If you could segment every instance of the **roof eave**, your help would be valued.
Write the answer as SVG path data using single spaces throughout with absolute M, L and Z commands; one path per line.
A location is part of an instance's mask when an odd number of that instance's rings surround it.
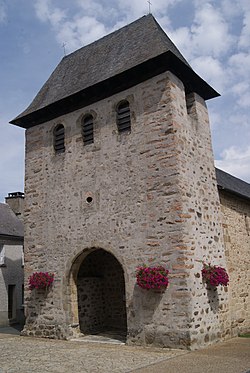
M 232 194 L 243 199 L 250 201 L 250 198 L 247 196 L 241 193 L 235 191 L 235 190 L 225 187 L 222 186 L 218 184 L 218 186 L 217 184 L 219 190 L 224 191 L 227 193 Z
M 196 92 L 206 100 L 219 96 L 217 92 L 201 78 L 188 66 L 184 63 L 170 51 L 167 51 L 134 67 L 84 89 L 68 96 L 30 113 L 22 115 L 22 114 L 15 118 L 10 123 L 26 129 L 48 121 L 60 116 L 74 111 L 129 88 L 157 75 L 169 70 L 179 78 L 184 84 L 186 92 Z
M 24 241 L 24 236 L 15 235 L 9 234 L 0 233 L 0 240 L 16 241 L 19 241 L 23 243 Z

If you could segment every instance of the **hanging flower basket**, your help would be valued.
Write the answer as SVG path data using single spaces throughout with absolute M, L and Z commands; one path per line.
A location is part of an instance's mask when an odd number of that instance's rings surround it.
M 37 289 L 47 289 L 52 286 L 52 285 L 54 281 L 54 273 L 42 272 L 34 272 L 29 278 L 28 280 L 29 284 L 29 288 L 30 290 Z
M 148 289 L 146 290 L 152 289 L 165 290 L 167 287 L 169 282 L 168 277 L 168 275 L 169 271 L 162 266 L 152 267 L 142 266 L 140 266 L 136 268 L 136 273 L 137 285 L 144 289 Z
M 227 286 L 229 282 L 229 278 L 228 273 L 227 273 L 225 268 L 214 265 L 204 263 L 203 265 L 202 274 L 203 281 L 208 285 L 213 286 L 211 287 L 216 287 L 220 285 L 225 286 Z

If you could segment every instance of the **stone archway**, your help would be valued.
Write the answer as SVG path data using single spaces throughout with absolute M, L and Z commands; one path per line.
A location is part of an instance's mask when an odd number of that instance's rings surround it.
M 125 290 L 124 273 L 121 265 L 115 257 L 111 254 L 102 249 L 96 249 L 88 254 L 83 260 L 79 268 L 76 281 L 77 289 L 78 311 L 80 331 L 85 334 L 92 334 L 105 333 L 122 336 L 126 338 L 127 328 Z

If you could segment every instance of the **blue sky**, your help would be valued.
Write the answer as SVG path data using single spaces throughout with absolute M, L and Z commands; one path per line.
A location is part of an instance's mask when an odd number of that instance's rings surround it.
M 67 54 L 99 38 L 148 13 L 148 4 L 146 0 L 104 0 L 100 1 L 80 0 L 0 0 L 0 176 L 0 201 L 3 201 L 8 192 L 23 191 L 24 169 L 24 143 L 25 131 L 7 123 L 27 107 L 64 55 L 63 42 Z M 152 0 L 151 12 L 197 73 L 218 91 L 222 96 L 207 102 L 210 116 L 213 146 L 217 166 L 250 183 L 250 30 L 250 0 Z

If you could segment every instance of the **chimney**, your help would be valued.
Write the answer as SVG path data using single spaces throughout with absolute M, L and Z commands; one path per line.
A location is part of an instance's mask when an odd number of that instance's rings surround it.
M 23 220 L 24 202 L 24 193 L 20 192 L 14 192 L 12 193 L 8 193 L 8 197 L 5 197 L 5 201 L 10 207 L 16 215 L 20 220 Z

